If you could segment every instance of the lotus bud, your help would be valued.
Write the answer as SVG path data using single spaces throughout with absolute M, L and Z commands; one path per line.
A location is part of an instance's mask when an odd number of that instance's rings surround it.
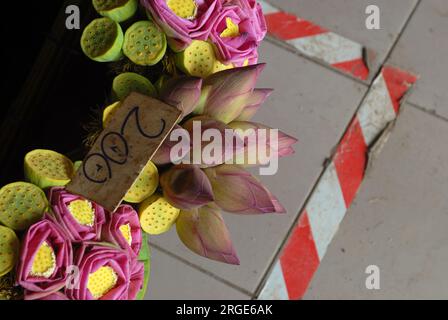
M 293 146 L 298 140 L 278 130 L 274 135 L 273 133 L 273 129 L 257 123 L 236 121 L 228 125 L 231 127 L 241 139 L 247 139 L 244 152 L 237 153 L 237 163 L 247 165 L 263 165 L 268 163 L 274 157 L 282 158 L 283 157 L 289 156 L 295 153 Z M 247 145 L 248 141 L 252 143 L 257 143 L 258 152 L 257 153 L 255 163 L 252 163 L 248 160 L 253 158 L 253 154 L 250 152 L 255 149 Z M 263 152 L 258 148 L 261 144 L 265 144 L 265 151 Z
M 45 194 L 41 189 L 34 185 L 28 183 L 18 182 L 7 185 L 0 190 L 0 223 L 16 231 L 23 231 L 27 229 L 42 218 L 44 213 L 48 206 L 48 202 Z
M 197 254 L 210 259 L 221 262 L 234 265 L 239 265 L 240 263 L 230 237 L 229 232 L 222 217 L 220 209 L 215 205 L 211 204 L 200 208 L 187 211 L 182 211 L 176 223 L 177 231 L 180 240 L 191 250 Z
M 179 209 L 174 207 L 167 202 L 161 195 L 156 194 L 141 204 L 139 209 L 140 223 L 142 228 L 147 234 L 154 235 L 159 235 L 169 231 L 176 221 L 179 215 L 180 211 Z
M 207 115 L 215 119 L 223 122 L 227 124 L 235 120 L 243 111 L 246 106 L 246 102 L 252 95 L 258 78 L 265 66 L 264 64 L 250 66 L 232 69 L 219 72 L 207 78 L 204 82 L 203 88 L 206 96 L 202 98 L 203 107 L 199 103 L 198 109 L 203 108 L 203 114 Z
M 171 141 L 171 138 L 175 132 L 175 134 L 178 138 L 183 137 L 188 140 L 188 146 L 190 137 L 188 131 L 177 125 L 173 130 L 171 134 L 164 142 L 157 152 L 152 160 L 152 162 L 158 166 L 161 166 L 177 162 L 182 160 L 185 155 L 181 154 L 174 157 L 171 153 L 173 147 L 179 144 L 179 141 Z
M 271 89 L 255 89 L 246 102 L 246 105 L 241 113 L 236 120 L 237 121 L 247 121 L 251 120 L 256 113 L 257 113 L 261 106 L 269 97 L 272 94 L 273 90 Z
M 214 200 L 212 188 L 210 182 L 204 172 L 199 167 L 191 165 L 178 165 L 173 167 L 162 175 L 160 183 L 164 192 L 164 196 L 169 203 L 177 208 L 184 210 L 188 210 L 200 207 L 211 202 Z
M 43 189 L 58 186 L 64 186 L 70 182 L 75 173 L 72 161 L 63 155 L 49 150 L 34 150 L 26 155 L 24 163 L 25 171 L 25 176 L 27 180 Z
M 193 112 L 198 103 L 201 96 L 202 79 L 198 78 L 188 77 L 179 77 L 167 81 L 163 87 L 160 95 L 162 100 L 167 103 L 171 105 L 175 106 L 182 111 L 184 117 L 188 115 Z
M 232 128 L 222 122 L 213 119 L 206 116 L 201 116 L 192 118 L 184 123 L 183 127 L 187 130 L 193 143 L 191 147 L 190 162 L 200 166 L 202 168 L 217 166 L 225 163 L 229 160 L 232 160 L 234 153 L 241 152 L 242 146 L 244 146 L 244 142 L 239 136 L 235 136 L 231 130 Z M 199 134 L 202 140 L 200 149 L 197 145 L 196 146 L 194 137 Z M 227 130 L 232 133 L 232 135 L 227 135 Z
M 242 214 L 256 214 L 279 213 L 285 213 L 285 208 L 279 203 L 278 199 L 252 175 L 240 167 L 235 165 L 224 165 L 217 167 L 204 170 L 212 185 L 215 196 L 215 203 L 224 210 L 231 213 Z

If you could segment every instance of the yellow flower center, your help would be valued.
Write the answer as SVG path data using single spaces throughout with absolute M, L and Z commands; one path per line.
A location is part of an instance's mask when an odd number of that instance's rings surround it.
M 197 14 L 197 10 L 198 10 L 195 0 L 167 0 L 167 4 L 168 6 L 177 16 L 182 18 L 191 20 L 195 18 Z
M 53 274 L 56 268 L 56 259 L 54 251 L 49 245 L 48 243 L 44 242 L 37 251 L 35 255 L 30 274 L 34 277 L 50 278 Z
M 226 22 L 227 28 L 220 34 L 221 38 L 231 38 L 240 36 L 239 27 L 237 24 L 235 24 L 231 18 L 226 18 Z
M 128 243 L 130 246 L 132 243 L 132 236 L 130 224 L 125 224 L 127 225 L 121 225 L 119 229 L 121 233 L 125 239 Z
M 96 272 L 91 273 L 88 278 L 87 288 L 95 299 L 100 299 L 115 287 L 118 281 L 118 277 L 115 271 L 110 267 L 100 267 Z
M 86 200 L 78 200 L 71 202 L 68 207 L 68 209 L 74 218 L 79 224 L 84 226 L 93 227 L 95 220 L 95 211 L 93 207 L 92 203 Z

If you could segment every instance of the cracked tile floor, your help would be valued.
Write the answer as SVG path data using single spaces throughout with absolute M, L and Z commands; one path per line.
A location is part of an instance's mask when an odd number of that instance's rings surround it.
M 151 281 L 147 299 L 252 299 L 256 297 L 277 253 L 323 169 L 325 161 L 330 156 L 367 91 L 374 76 L 386 62 L 419 75 L 420 79 L 408 98 L 389 140 L 380 154 L 371 164 L 363 184 L 354 204 L 350 209 L 311 284 L 305 299 L 388 299 L 448 298 L 448 279 L 443 275 L 448 265 L 448 235 L 445 231 L 448 220 L 448 151 L 445 145 L 445 138 L 448 134 L 448 94 L 446 76 L 448 72 L 448 1 L 442 0 L 276 0 L 275 5 L 286 11 L 291 12 L 358 42 L 377 53 L 368 82 L 360 82 L 290 51 L 268 39 L 260 50 L 261 61 L 269 63 L 258 86 L 276 88 L 275 92 L 256 119 L 273 127 L 278 127 L 299 139 L 296 156 L 281 161 L 279 174 L 263 178 L 264 183 L 277 195 L 288 210 L 287 216 L 245 217 L 230 215 L 224 216 L 241 259 L 241 266 L 233 267 L 211 262 L 196 256 L 183 247 L 173 230 L 164 236 L 151 239 L 153 249 Z M 365 26 L 365 8 L 372 3 L 381 9 L 381 30 L 367 30 Z M 366 267 L 370 265 L 377 265 L 381 272 L 381 290 L 366 290 Z

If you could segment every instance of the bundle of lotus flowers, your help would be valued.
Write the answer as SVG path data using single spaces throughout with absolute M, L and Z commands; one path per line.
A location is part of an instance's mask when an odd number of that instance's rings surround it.
M 24 169 L 26 181 L 9 184 L 0 190 L 0 299 L 61 300 L 130 300 L 144 298 L 148 284 L 150 265 L 149 236 L 159 236 L 175 227 L 180 240 L 194 253 L 219 262 L 236 265 L 240 262 L 223 218 L 223 212 L 244 215 L 279 214 L 286 211 L 279 201 L 247 168 L 267 165 L 272 160 L 292 155 L 297 139 L 251 120 L 272 93 L 272 89 L 256 89 L 256 83 L 266 65 L 257 63 L 259 46 L 266 33 L 266 26 L 260 5 L 254 0 L 142 0 L 140 4 L 135 0 L 93 0 L 93 4 L 102 18 L 96 19 L 85 28 L 81 42 L 84 53 L 94 61 L 133 64 L 139 72 L 119 72 L 111 85 L 111 105 L 105 108 L 101 120 L 105 129 L 130 93 L 136 92 L 158 99 L 182 112 L 181 118 L 172 132 L 141 172 L 115 212 L 109 212 L 99 204 L 77 195 L 71 194 L 65 189 L 82 165 L 81 161 L 75 162 L 56 152 L 48 150 L 33 150 L 25 156 Z M 147 73 L 159 79 L 154 85 L 148 78 Z M 196 141 L 212 131 L 218 135 Z M 125 33 L 122 25 L 129 25 Z

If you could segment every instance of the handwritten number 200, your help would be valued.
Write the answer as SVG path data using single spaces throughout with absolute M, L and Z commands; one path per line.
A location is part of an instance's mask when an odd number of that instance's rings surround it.
M 123 123 L 120 133 L 114 132 L 110 132 L 103 137 L 101 141 L 101 153 L 94 153 L 89 155 L 84 162 L 83 167 L 83 171 L 86 178 L 93 183 L 103 184 L 113 177 L 111 162 L 120 165 L 124 165 L 127 163 L 129 155 L 129 145 L 124 136 L 125 131 L 130 120 L 134 116 L 139 133 L 144 137 L 148 139 L 156 139 L 162 135 L 166 128 L 166 121 L 161 118 L 161 124 L 162 124 L 160 132 L 154 135 L 145 133 L 140 123 L 139 111 L 140 107 L 136 107 L 130 111 Z M 92 164 L 94 171 L 94 175 L 93 177 L 87 169 L 90 163 Z

